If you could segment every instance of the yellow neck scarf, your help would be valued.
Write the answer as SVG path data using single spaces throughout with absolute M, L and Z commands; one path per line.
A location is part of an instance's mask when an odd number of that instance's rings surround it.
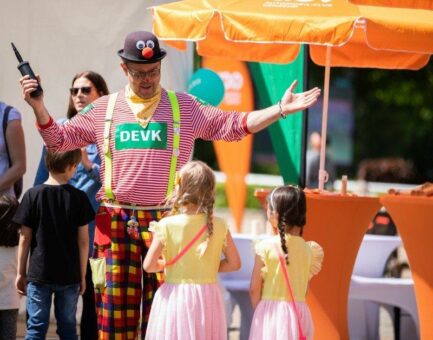
M 154 113 L 159 103 L 161 96 L 161 88 L 159 85 L 154 96 L 148 99 L 144 99 L 135 94 L 128 84 L 125 89 L 125 98 L 133 113 L 138 123 L 144 128 L 146 128 Z

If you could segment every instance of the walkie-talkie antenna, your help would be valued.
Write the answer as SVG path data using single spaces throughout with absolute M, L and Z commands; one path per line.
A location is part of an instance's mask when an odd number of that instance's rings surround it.
M 11 45 L 18 61 L 19 63 L 17 68 L 18 68 L 22 76 L 28 76 L 32 79 L 38 80 L 30 66 L 30 65 L 28 61 L 24 61 L 14 44 L 11 41 Z M 31 97 L 36 97 L 42 94 L 43 90 L 38 82 L 37 86 L 30 94 Z
M 19 52 L 15 46 L 14 43 L 11 42 L 12 47 L 15 54 L 19 63 L 22 63 L 23 61 L 23 60 Z

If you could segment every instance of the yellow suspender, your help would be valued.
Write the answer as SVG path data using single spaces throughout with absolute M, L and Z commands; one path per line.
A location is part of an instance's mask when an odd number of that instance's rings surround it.
M 176 173 L 177 161 L 179 155 L 180 141 L 180 111 L 179 106 L 176 95 L 174 91 L 167 91 L 171 105 L 172 109 L 173 117 L 173 143 L 171 160 L 169 173 L 169 177 L 167 189 L 166 198 L 170 196 L 173 191 Z
M 114 109 L 118 93 L 110 94 L 106 112 L 104 128 L 104 137 L 103 148 L 105 165 L 104 188 L 106 197 L 111 200 L 115 199 L 112 189 L 111 182 L 112 184 L 112 157 L 110 149 L 110 131 Z

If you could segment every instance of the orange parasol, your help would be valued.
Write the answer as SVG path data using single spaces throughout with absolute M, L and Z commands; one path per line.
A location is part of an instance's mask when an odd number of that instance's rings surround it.
M 311 0 L 307 1 L 293 0 L 184 0 L 153 7 L 153 30 L 158 37 L 167 43 L 181 49 L 186 46 L 187 41 L 197 42 L 197 52 L 203 56 L 224 56 L 246 61 L 285 63 L 292 61 L 298 54 L 300 44 L 309 44 L 313 61 L 325 67 L 324 99 L 322 125 L 322 142 L 319 176 L 319 189 L 323 190 L 327 177 L 324 167 L 325 159 L 330 70 L 330 66 L 349 67 L 366 67 L 416 70 L 426 65 L 433 50 L 433 12 L 425 10 L 356 5 L 344 0 Z
M 354 4 L 364 5 L 392 7 L 410 8 L 415 9 L 420 9 L 433 10 L 433 2 L 428 0 L 347 0 Z

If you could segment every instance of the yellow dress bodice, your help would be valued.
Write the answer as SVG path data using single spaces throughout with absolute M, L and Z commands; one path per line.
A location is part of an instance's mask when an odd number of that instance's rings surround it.
M 286 242 L 288 250 L 288 255 L 289 265 L 287 265 L 288 274 L 293 293 L 296 301 L 300 302 L 304 302 L 310 278 L 315 275 L 321 270 L 321 266 L 323 259 L 323 249 L 314 241 L 307 242 L 301 237 L 286 234 Z M 262 299 L 271 300 L 291 300 L 284 280 L 275 245 L 276 244 L 280 247 L 281 242 L 279 235 L 259 242 L 255 247 L 256 252 L 261 258 L 264 264 L 262 271 L 263 284 L 262 291 Z
M 213 232 L 206 251 L 202 257 L 199 256 L 197 249 L 201 242 L 206 239 L 206 232 L 201 236 L 179 261 L 165 269 L 165 282 L 170 283 L 190 283 L 205 284 L 217 282 L 217 275 L 221 258 L 225 245 L 227 230 L 225 220 L 214 216 L 213 223 Z M 152 231 L 158 234 L 164 245 L 163 255 L 166 261 L 170 261 L 174 257 L 192 240 L 206 222 L 206 214 L 200 214 L 194 215 L 180 214 L 161 219 L 158 223 L 152 223 Z

